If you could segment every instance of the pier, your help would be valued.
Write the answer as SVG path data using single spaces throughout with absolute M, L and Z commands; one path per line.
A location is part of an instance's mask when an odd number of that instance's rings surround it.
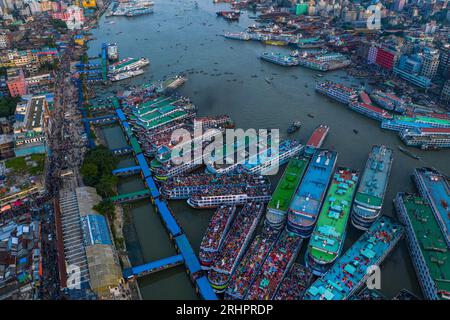
M 140 172 L 140 166 L 131 166 L 133 167 L 128 167 L 124 168 L 116 169 L 112 171 L 112 174 L 116 176 L 125 176 L 137 174 Z
M 150 195 L 150 191 L 146 189 L 144 190 L 138 191 L 130 193 L 125 194 L 121 194 L 110 198 L 111 201 L 116 204 L 128 202 L 135 201 L 146 198 Z
M 128 146 L 129 147 L 127 147 L 112 149 L 110 150 L 112 151 L 114 155 L 125 155 L 129 154 L 133 152 L 133 148 Z
M 102 116 L 91 118 L 83 118 L 83 122 L 91 123 L 95 125 L 103 125 L 115 123 L 117 121 L 117 117 L 113 115 L 105 115 L 107 116 Z
M 124 278 L 140 277 L 155 272 L 173 267 L 180 264 L 184 264 L 197 293 L 204 299 L 213 300 L 217 300 L 217 297 L 205 276 L 199 277 L 201 269 L 199 261 L 193 250 L 189 241 L 173 215 L 165 200 L 161 199 L 158 187 L 153 177 L 147 162 L 138 142 L 133 133 L 124 113 L 121 108 L 118 100 L 115 97 L 112 102 L 116 115 L 111 117 L 118 121 L 125 135 L 127 141 L 130 145 L 132 152 L 137 164 L 136 166 L 114 170 L 113 174 L 118 175 L 135 174 L 140 173 L 147 189 L 131 193 L 115 196 L 110 199 L 115 203 L 121 203 L 145 198 L 149 197 L 164 225 L 167 231 L 169 236 L 174 242 L 178 255 L 145 264 L 124 270 Z M 84 124 L 97 122 L 90 119 L 85 119 Z
M 179 255 L 172 256 L 170 257 L 161 259 L 156 261 L 143 264 L 135 267 L 129 268 L 123 270 L 123 278 L 128 279 L 135 277 L 140 277 L 148 275 L 153 273 L 171 268 L 181 264 L 185 261 L 183 257 L 180 253 Z

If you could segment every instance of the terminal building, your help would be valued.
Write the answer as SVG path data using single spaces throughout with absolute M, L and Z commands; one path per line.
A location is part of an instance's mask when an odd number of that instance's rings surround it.
M 75 189 L 64 189 L 60 191 L 59 204 L 56 209 L 56 218 L 58 257 L 58 262 L 60 273 L 60 281 L 61 289 L 72 299 L 117 299 L 125 286 L 118 256 L 112 238 L 107 219 L 92 208 L 102 200 L 94 188 L 90 187 L 79 187 Z

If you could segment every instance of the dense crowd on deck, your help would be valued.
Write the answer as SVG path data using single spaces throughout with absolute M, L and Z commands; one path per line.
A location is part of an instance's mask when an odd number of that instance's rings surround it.
M 234 298 L 243 299 L 245 295 L 250 287 L 266 257 L 279 235 L 278 231 L 269 227 L 265 227 L 260 234 L 256 236 L 234 273 L 228 286 L 226 293 L 225 298 Z
M 309 286 L 311 282 L 312 278 L 312 273 L 308 268 L 297 263 L 294 263 L 284 279 L 282 281 L 275 295 L 274 300 L 301 300 L 306 290 Z
M 202 240 L 200 247 L 200 261 L 203 253 L 210 252 L 217 252 L 222 244 L 229 227 L 230 223 L 232 220 L 236 209 L 235 206 L 225 206 L 225 205 L 218 208 L 212 217 L 208 226 L 205 234 Z
M 212 265 L 212 269 L 226 274 L 230 276 L 236 264 L 239 260 L 239 257 L 245 249 L 245 244 L 250 238 L 263 211 L 263 205 L 256 203 L 247 203 L 238 214 L 233 223 L 230 230 L 225 238 L 224 243 Z M 214 273 L 209 273 L 210 278 L 214 276 Z
M 247 195 L 248 197 L 252 197 L 270 195 L 271 192 L 267 185 L 258 184 L 258 185 L 234 186 L 223 186 L 212 189 L 208 189 L 200 191 L 192 195 L 190 199 L 200 199 L 210 197 L 224 196 L 233 195 Z
M 282 278 L 285 274 L 292 260 L 297 254 L 303 239 L 286 231 L 283 231 L 278 240 L 273 247 L 266 259 L 256 279 L 250 288 L 247 299 L 252 300 L 267 300 L 272 299 Z

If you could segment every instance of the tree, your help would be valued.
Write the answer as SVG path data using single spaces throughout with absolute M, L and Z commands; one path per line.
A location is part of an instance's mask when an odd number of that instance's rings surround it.
M 84 183 L 90 186 L 94 186 L 98 181 L 98 168 L 96 164 L 94 163 L 88 163 L 84 162 L 82 166 L 80 171 L 83 177 Z
M 8 117 L 12 115 L 14 115 L 16 108 L 17 103 L 20 101 L 20 97 L 4 97 L 0 98 L 0 117 Z
M 108 199 L 105 199 L 103 200 L 95 206 L 92 208 L 95 210 L 106 217 L 111 221 L 113 221 L 115 217 L 115 206 L 113 202 Z

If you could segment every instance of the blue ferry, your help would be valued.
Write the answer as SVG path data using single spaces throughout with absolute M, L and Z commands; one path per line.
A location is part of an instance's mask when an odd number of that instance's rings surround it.
M 315 152 L 302 181 L 292 201 L 288 210 L 288 218 L 287 229 L 305 238 L 310 236 L 314 228 L 327 189 L 337 161 L 337 152 L 324 149 L 320 149 Z

